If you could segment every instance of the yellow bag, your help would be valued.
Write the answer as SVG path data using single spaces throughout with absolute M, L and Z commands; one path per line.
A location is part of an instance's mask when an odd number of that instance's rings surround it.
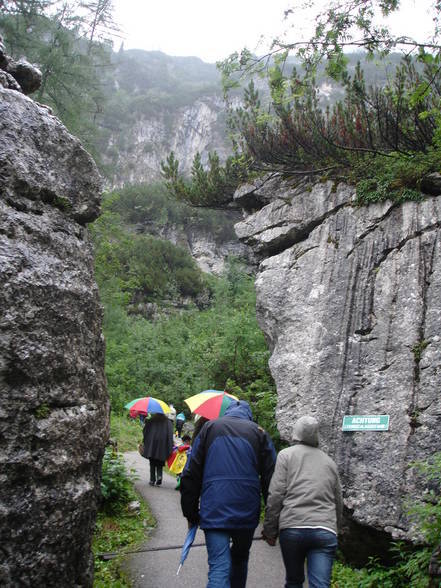
M 172 473 L 176 474 L 180 474 L 183 470 L 185 466 L 187 459 L 187 455 L 185 451 L 181 452 L 178 452 L 175 459 L 173 463 L 169 469 Z

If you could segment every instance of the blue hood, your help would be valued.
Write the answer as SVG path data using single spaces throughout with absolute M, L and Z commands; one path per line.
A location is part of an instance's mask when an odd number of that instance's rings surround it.
M 225 411 L 224 416 L 240 418 L 247 420 L 253 420 L 252 413 L 251 409 L 249 405 L 246 401 L 241 400 L 232 403 Z

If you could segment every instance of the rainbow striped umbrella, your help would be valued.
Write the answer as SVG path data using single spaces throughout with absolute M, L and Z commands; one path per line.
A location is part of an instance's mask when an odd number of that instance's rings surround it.
M 204 391 L 184 400 L 192 412 L 210 419 L 215 419 L 224 415 L 225 411 L 231 403 L 238 400 L 238 398 L 224 391 L 212 390 L 206 390 Z
M 166 414 L 170 412 L 170 408 L 167 403 L 159 399 L 151 397 L 140 397 L 142 398 L 137 398 L 126 404 L 125 408 L 129 410 L 129 415 L 131 418 L 135 418 L 141 415 L 145 416 L 149 413 L 153 413 Z

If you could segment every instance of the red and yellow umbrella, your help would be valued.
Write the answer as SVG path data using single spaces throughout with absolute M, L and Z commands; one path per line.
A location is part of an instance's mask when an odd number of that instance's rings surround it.
M 193 413 L 201 415 L 208 419 L 215 419 L 224 415 L 225 411 L 230 405 L 233 402 L 237 401 L 238 398 L 224 391 L 212 390 L 206 390 L 184 400 Z
M 182 444 L 182 445 L 174 447 L 171 454 L 167 459 L 167 464 L 171 472 L 175 474 L 180 474 L 183 470 L 186 464 L 187 458 L 187 452 L 190 448 L 190 444 Z

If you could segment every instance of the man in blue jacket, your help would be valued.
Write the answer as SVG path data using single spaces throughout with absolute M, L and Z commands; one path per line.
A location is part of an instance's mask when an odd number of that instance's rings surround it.
M 259 521 L 262 494 L 266 504 L 269 485 L 275 464 L 276 453 L 269 435 L 253 421 L 250 407 L 246 401 L 237 401 L 226 410 L 224 417 L 206 423 L 195 441 L 190 461 L 181 478 L 181 505 L 183 513 L 190 525 L 198 524 L 205 534 L 209 568 L 207 588 L 244 588 L 246 583 L 249 553 L 255 529 Z

